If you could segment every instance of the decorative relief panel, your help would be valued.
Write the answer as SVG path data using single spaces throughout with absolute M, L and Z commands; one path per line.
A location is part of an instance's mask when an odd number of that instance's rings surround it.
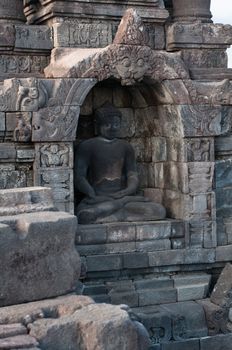
M 30 142 L 31 140 L 31 130 L 32 132 L 31 125 L 31 113 L 27 113 L 26 112 L 22 113 L 17 113 L 16 117 L 17 119 L 17 123 L 13 133 L 13 137 L 14 141 L 19 142 Z
M 36 162 L 36 168 L 41 169 L 52 168 L 56 168 L 57 170 L 60 168 L 73 168 L 73 150 L 72 146 L 68 143 L 38 143 L 40 144 L 36 144 L 36 155 L 37 153 Z
M 55 47 L 89 47 L 93 48 L 98 47 L 104 47 L 112 43 L 112 26 L 111 22 L 105 23 L 97 21 L 93 23 L 89 23 L 81 21 L 77 21 L 74 23 L 69 23 L 65 22 L 56 24 L 53 25 L 54 33 Z
M 187 161 L 190 162 L 199 162 L 206 161 L 206 162 L 215 160 L 214 159 L 214 142 L 213 138 L 209 139 L 201 138 L 195 138 L 191 139 L 187 139 Z
M 13 55 L 15 56 L 9 55 L 0 55 L 0 76 L 2 75 L 7 77 L 8 78 L 11 76 L 15 76 L 16 74 L 22 76 L 23 73 L 26 76 L 34 74 L 35 75 L 42 75 L 43 73 L 44 68 L 48 65 L 49 61 L 49 58 L 45 56 L 33 56 L 25 55 L 21 56 Z
M 60 202 L 62 203 L 68 201 L 73 201 L 73 193 L 72 189 L 73 183 L 73 171 L 71 170 L 66 170 L 68 169 L 58 171 L 46 169 L 46 171 L 38 171 L 35 176 L 35 185 L 41 186 L 48 187 L 52 188 L 54 202 Z

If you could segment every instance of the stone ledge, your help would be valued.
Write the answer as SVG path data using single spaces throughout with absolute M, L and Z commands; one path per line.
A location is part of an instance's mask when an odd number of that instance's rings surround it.
M 45 187 L 28 187 L 26 188 L 16 188 L 10 189 L 0 190 L 0 216 L 13 215 L 32 212 L 43 211 L 54 210 L 53 200 L 52 195 L 52 189 Z

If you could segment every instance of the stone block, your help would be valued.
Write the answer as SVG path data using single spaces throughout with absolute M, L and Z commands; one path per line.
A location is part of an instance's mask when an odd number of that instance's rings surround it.
M 221 134 L 222 106 L 216 106 L 212 107 L 208 105 L 200 105 L 196 106 L 192 105 L 183 105 L 179 107 L 179 112 L 181 116 L 183 123 L 184 133 L 185 137 L 200 137 L 204 136 L 206 137 L 213 136 L 217 136 Z
M 172 328 L 173 332 L 173 340 L 180 341 L 184 339 L 195 338 L 203 337 L 208 335 L 208 331 L 203 307 L 195 302 L 191 301 L 182 302 L 162 305 L 161 308 L 167 311 L 172 320 L 173 324 Z
M 76 238 L 76 244 L 101 244 L 106 243 L 107 237 L 107 228 L 105 225 L 97 224 L 95 225 L 78 225 L 77 229 Z
M 184 249 L 186 245 L 185 238 L 173 238 L 175 239 L 171 239 L 171 249 Z
M 42 51 L 46 50 L 50 51 L 53 47 L 53 44 L 51 38 L 52 32 L 51 34 L 51 29 L 47 26 L 29 26 L 23 25 L 17 26 L 16 24 L 15 29 L 15 50 L 29 50 L 33 50 L 37 51 L 42 50 Z
M 205 298 L 207 295 L 208 289 L 208 285 L 204 284 L 197 284 L 195 285 L 193 284 L 189 286 L 182 286 L 176 287 L 177 291 L 177 300 L 178 302 L 185 301 L 197 300 Z
M 14 47 L 15 39 L 15 29 L 13 25 L 11 24 L 1 23 L 0 28 L 0 46 L 1 50 L 10 50 Z
M 15 145 L 11 143 L 1 143 L 0 154 L 0 159 L 4 161 L 5 160 L 10 161 L 8 160 L 13 160 L 13 162 L 16 158 L 16 152 Z
M 109 293 L 111 303 L 115 305 L 125 304 L 129 306 L 130 307 L 137 307 L 139 304 L 139 298 L 138 293 L 134 291 L 130 292 L 122 292 L 124 293 L 115 292 Z
M 174 251 L 176 250 L 163 251 L 151 252 L 148 253 L 149 261 L 149 266 L 159 266 L 174 265 L 183 264 L 184 258 L 184 250 L 178 249 L 178 250 Z
M 221 306 L 226 305 L 230 302 L 231 304 L 231 299 L 232 281 L 232 265 L 229 263 L 227 263 L 219 277 L 219 278 L 212 292 L 210 299 L 214 304 Z
M 189 339 L 187 340 L 174 342 L 166 343 L 162 344 L 162 350 L 200 350 L 200 344 L 198 339 Z
M 181 221 L 177 222 L 179 221 L 172 221 L 171 224 L 171 237 L 174 238 L 183 238 L 185 235 L 185 223 Z
M 13 215 L 22 213 L 26 213 L 38 211 L 44 211 L 53 210 L 54 206 L 52 196 L 51 189 L 42 187 L 27 187 L 29 188 L 8 189 L 0 191 L 0 216 L 9 215 Z
M 182 249 L 179 249 L 175 250 L 171 250 L 151 252 L 148 253 L 149 261 L 149 266 L 164 266 L 171 265 L 188 264 L 211 263 L 215 262 L 215 250 L 213 249 L 188 249 L 186 250 Z
M 139 306 L 153 305 L 157 305 L 167 303 L 175 303 L 177 300 L 177 294 L 175 289 L 173 288 L 167 288 L 163 289 L 154 289 L 156 290 L 150 289 L 142 290 L 138 290 L 139 298 Z
M 136 242 L 136 251 L 147 252 L 151 251 L 170 250 L 171 248 L 171 241 L 168 239 L 160 239 L 158 240 L 153 240 L 140 242 Z
M 148 267 L 148 255 L 147 253 L 135 252 L 136 253 L 124 254 L 123 257 L 123 267 L 125 268 L 134 269 Z
M 132 108 L 119 108 L 119 109 L 122 114 L 121 123 L 120 138 L 122 138 L 133 137 L 135 133 L 135 126 L 134 117 L 134 113 Z
M 77 245 L 77 250 L 81 256 L 99 255 L 106 254 L 115 254 L 133 252 L 137 251 L 135 242 L 122 242 L 120 243 L 110 243 L 100 244 L 90 245 L 92 244 L 84 245 Z
M 6 128 L 6 127 L 5 113 L 4 112 L 0 112 L 0 132 L 5 132 Z
M 217 246 L 224 246 L 228 244 L 228 236 L 226 232 L 225 233 L 224 218 L 220 217 L 218 217 L 216 222 L 217 232 Z
M 151 223 L 144 224 L 146 223 L 140 224 L 139 222 L 136 226 L 136 241 L 153 240 L 165 239 L 169 239 L 171 234 L 171 222 L 163 221 L 160 221 Z
M 18 335 L 27 334 L 27 328 L 23 325 L 19 323 L 14 323 L 16 324 L 10 324 L 0 325 L 0 339 L 14 336 Z
M 201 305 L 203 306 L 205 312 L 207 324 L 209 330 L 209 334 L 207 334 L 211 336 L 214 335 L 221 333 L 228 333 L 228 326 L 227 328 L 228 320 L 228 309 L 224 308 L 224 309 L 217 305 L 211 302 L 210 303 L 210 299 L 205 299 L 203 300 L 198 300 L 197 302 Z
M 35 152 L 34 148 L 16 148 L 16 156 L 18 161 L 29 161 L 33 162 L 35 158 Z
M 228 187 L 224 188 L 220 188 L 216 189 L 216 198 L 217 216 L 220 217 L 228 217 L 232 216 L 232 208 L 231 204 L 232 196 L 232 187 Z
M 150 311 L 152 312 L 147 312 L 146 307 L 142 307 L 134 309 L 133 310 L 133 311 L 139 319 L 140 322 L 144 325 L 148 332 L 153 345 L 153 347 L 149 348 L 149 350 L 154 348 L 155 350 L 157 345 L 162 346 L 158 343 L 164 343 L 170 341 L 172 334 L 172 330 L 171 319 L 159 306 L 153 307 L 155 306 L 150 306 Z
M 59 349 L 76 348 L 76 344 L 81 344 L 79 349 L 92 349 L 90 348 L 108 349 L 112 348 L 119 349 L 124 343 L 125 348 L 137 350 L 142 349 L 148 349 L 149 345 L 149 338 L 145 329 L 140 323 L 130 320 L 128 313 L 119 306 L 104 304 L 89 304 L 73 313 L 59 318 L 47 321 L 46 319 L 38 320 L 31 326 L 30 334 L 37 338 L 42 347 L 46 349 L 51 345 L 58 350 Z
M 210 162 L 194 162 L 188 164 L 188 182 L 189 192 L 196 193 L 204 193 L 212 191 L 213 182 L 214 170 L 214 163 Z
M 56 23 L 53 25 L 54 37 L 54 47 L 80 47 L 87 48 L 100 47 L 104 47 L 112 43 L 113 28 L 112 24 L 108 21 L 102 21 L 100 22 L 93 19 L 90 21 L 83 21 L 79 19 L 70 23 L 71 22 Z M 85 35 L 82 35 L 84 31 Z
M 135 136 L 138 137 L 161 136 L 161 126 L 159 122 L 158 113 L 157 107 L 152 106 L 152 107 L 143 108 L 135 109 Z
M 200 349 L 203 350 L 207 350 L 211 348 L 211 349 L 216 350 L 231 350 L 232 334 L 228 334 L 226 335 L 217 335 L 209 337 L 205 337 L 200 339 Z
M 150 290 L 154 289 L 160 289 L 171 288 L 175 285 L 173 285 L 173 281 L 171 278 L 167 277 L 158 277 L 156 278 L 146 278 L 148 279 L 139 280 L 134 282 L 135 287 L 137 290 L 150 289 Z
M 162 136 L 169 138 L 182 138 L 183 136 L 183 123 L 180 118 L 181 116 L 180 112 L 176 106 L 169 105 L 165 105 L 163 106 L 158 106 L 158 110 L 157 112 L 159 116 L 160 120 L 162 120 L 162 124 L 160 125 Z
M 9 338 L 0 339 L 0 349 L 23 349 L 35 347 L 38 345 L 39 345 L 35 338 L 28 335 L 17 335 L 19 336 L 7 337 Z
M 154 188 L 147 188 L 143 189 L 144 198 L 145 197 L 149 199 L 154 202 L 162 204 L 163 202 L 163 190 Z
M 227 56 L 224 48 L 222 49 L 213 49 L 215 50 L 205 48 L 204 50 L 196 48 L 190 49 L 190 48 L 185 50 L 181 50 L 182 57 L 184 61 L 190 69 L 195 68 L 227 68 Z
M 112 256 L 106 255 L 88 256 L 86 259 L 87 268 L 87 272 L 100 271 L 116 270 L 120 270 L 122 267 L 122 257 L 118 254 L 116 255 L 110 255 Z
M 130 224 L 124 223 L 113 223 L 107 225 L 107 242 L 112 243 L 124 242 L 128 242 L 135 241 L 136 233 L 136 226 L 131 223 Z
M 211 275 L 206 273 L 199 273 L 183 274 L 183 273 L 181 274 L 175 275 L 172 277 L 174 284 L 175 287 L 184 286 L 188 286 L 192 284 L 194 285 L 198 284 L 203 285 L 201 284 L 209 285 L 209 284 L 211 280 Z
M 202 299 L 206 297 L 209 289 L 209 284 L 211 279 L 210 275 L 205 274 L 201 273 L 203 274 L 181 274 L 174 276 L 173 277 L 174 282 L 174 286 L 177 290 L 177 300 L 180 301 L 197 300 Z
M 222 262 L 231 261 L 232 247 L 232 245 L 228 245 L 226 246 L 220 246 L 216 247 L 216 261 L 218 262 Z
M 151 141 L 149 138 L 145 138 L 139 137 L 141 138 L 133 138 L 130 140 L 130 144 L 131 144 L 135 152 L 135 155 L 137 162 L 151 162 L 152 158 L 152 152 Z M 123 126 L 126 127 L 126 126 L 127 125 Z M 132 128 L 129 126 L 128 126 L 128 127 Z
M 117 108 L 127 108 L 131 107 L 131 101 L 132 97 L 129 91 L 126 89 L 120 86 L 115 85 L 113 91 L 113 105 Z
M 204 162 L 204 161 L 208 162 L 212 162 L 215 160 L 214 151 L 214 139 L 212 138 L 189 138 L 186 140 L 187 154 L 187 161 L 190 162 Z
M 152 162 L 162 162 L 167 161 L 167 139 L 163 137 L 152 137 Z
M 223 136 L 225 135 L 221 136 L 219 136 L 215 141 L 215 149 L 217 153 L 222 153 L 226 152 L 230 153 L 232 150 L 232 136 L 230 135 Z M 219 163 L 220 165 L 220 162 Z M 217 164 L 216 165 L 217 167 Z
M 90 295 L 88 296 L 102 294 L 107 294 L 107 288 L 105 284 L 89 284 L 85 283 L 83 293 L 83 295 Z
M 39 186 L 48 187 L 52 189 L 53 197 L 55 204 L 67 202 L 73 202 L 74 198 L 73 183 L 73 170 L 65 168 L 47 168 L 45 169 L 34 169 L 34 182 L 35 186 Z
M 1 278 L 0 293 L 1 297 L 0 304 L 3 306 L 47 298 L 64 294 L 73 291 L 80 274 L 80 262 L 79 257 L 74 248 L 74 240 L 77 223 L 75 217 L 65 213 L 49 212 L 45 212 L 30 213 L 4 217 L 1 218 L 0 222 L 9 225 L 7 233 L 5 228 L 0 230 L 0 262 Z
M 136 350 L 149 348 L 149 337 L 144 327 L 137 322 L 131 320 L 126 307 L 109 305 L 95 304 L 91 298 L 84 296 L 70 295 L 67 296 L 36 302 L 17 305 L 10 307 L 2 308 L 0 314 L 0 323 L 9 323 L 22 322 L 26 324 L 30 333 L 30 337 L 34 337 L 43 349 L 53 348 L 58 350 L 71 348 L 76 350 L 77 344 L 81 344 L 79 348 L 84 350 L 93 348 L 106 349 L 114 348 L 119 349 L 123 343 L 126 349 L 131 349 Z M 88 337 L 91 333 L 91 338 Z
M 232 174 L 232 160 L 230 159 L 226 159 L 222 160 L 217 160 L 215 164 L 216 185 L 217 188 L 230 187 L 232 187 L 232 182 L 231 178 Z

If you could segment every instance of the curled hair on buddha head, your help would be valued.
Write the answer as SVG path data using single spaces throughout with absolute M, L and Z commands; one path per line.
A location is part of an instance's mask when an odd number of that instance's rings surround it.
M 122 115 L 120 111 L 114 106 L 111 103 L 107 102 L 95 111 L 95 125 L 101 125 L 103 122 L 103 124 L 109 120 L 112 117 L 116 116 L 120 118 L 121 120 Z

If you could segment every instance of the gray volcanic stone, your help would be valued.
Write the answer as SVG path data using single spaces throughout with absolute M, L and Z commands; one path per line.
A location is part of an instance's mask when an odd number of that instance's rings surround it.
M 212 302 L 217 305 L 222 306 L 226 304 L 230 301 L 231 301 L 232 283 L 232 265 L 229 263 L 227 263 L 220 276 L 214 288 L 210 298 L 211 302 Z
M 76 217 L 66 213 L 60 212 L 37 212 L 5 217 L 1 217 L 0 222 L 0 274 L 1 278 L 0 289 L 0 306 L 15 304 L 23 302 L 47 298 L 64 294 L 74 290 L 80 274 L 80 261 L 79 256 L 75 249 L 74 242 L 77 225 Z
M 128 313 L 119 306 L 103 304 L 99 305 L 95 304 L 90 304 L 71 314 L 55 319 L 43 319 L 35 321 L 30 327 L 30 334 L 38 340 L 42 348 L 48 350 L 73 350 L 77 349 L 82 350 L 140 350 L 148 350 L 150 343 L 148 333 L 140 323 L 130 320 Z
M 53 199 L 52 196 L 52 192 L 50 188 L 42 187 L 28 187 L 26 188 L 15 188 L 0 190 L 0 216 L 8 215 L 12 215 L 31 212 L 40 211 L 50 210 L 54 209 Z

